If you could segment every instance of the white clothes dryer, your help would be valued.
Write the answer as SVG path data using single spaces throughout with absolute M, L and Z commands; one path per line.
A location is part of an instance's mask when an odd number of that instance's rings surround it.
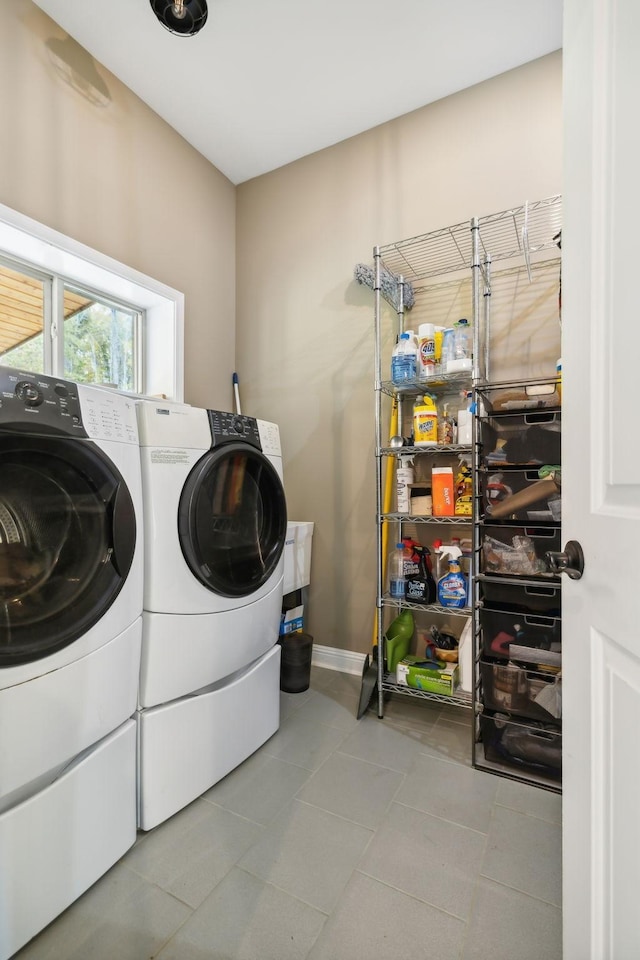
M 145 520 L 145 576 L 140 706 L 147 707 L 164 703 L 218 681 L 253 662 L 277 642 L 281 609 L 287 517 L 278 426 L 252 418 L 180 405 L 166 405 L 145 401 L 138 408 Z
M 135 778 L 136 748 L 132 716 L 136 709 L 141 643 L 143 573 L 141 477 L 134 401 L 116 393 L 0 366 L 0 876 L 23 884 L 27 905 L 10 896 L 0 929 L 0 960 L 11 955 L 104 873 L 136 840 Z M 111 799 L 106 812 L 88 800 L 102 790 Z M 49 842 L 33 843 L 42 822 L 51 825 Z M 60 835 L 65 837 L 66 856 L 58 856 Z M 87 840 L 92 831 L 101 836 L 100 845 Z M 88 806 L 82 809 L 77 805 L 86 795 Z M 61 810 L 65 796 L 73 803 Z
M 146 831 L 177 811 L 236 767 L 277 730 L 279 723 L 279 675 L 280 649 L 277 642 L 281 612 L 287 516 L 278 425 L 252 418 L 186 406 L 144 401 L 138 407 L 145 522 L 145 576 L 142 655 L 138 720 L 139 754 L 139 825 Z

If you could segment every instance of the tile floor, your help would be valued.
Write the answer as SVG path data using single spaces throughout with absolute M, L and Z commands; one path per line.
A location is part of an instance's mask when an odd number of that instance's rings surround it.
M 392 960 L 561 960 L 561 799 L 558 795 L 477 771 L 470 766 L 470 713 L 462 709 L 399 698 L 388 704 L 384 722 L 371 712 L 356 721 L 360 678 L 313 667 L 311 689 L 298 695 L 282 694 L 281 729 L 243 765 L 177 815 L 147 834 L 92 888 L 15 956 L 21 960 Z

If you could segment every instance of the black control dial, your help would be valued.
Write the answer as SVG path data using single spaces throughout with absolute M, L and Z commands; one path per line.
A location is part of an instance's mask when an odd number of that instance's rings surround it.
M 43 396 L 40 390 L 33 382 L 24 380 L 18 383 L 15 388 L 15 394 L 24 402 L 26 406 L 33 407 L 39 406 L 43 401 Z

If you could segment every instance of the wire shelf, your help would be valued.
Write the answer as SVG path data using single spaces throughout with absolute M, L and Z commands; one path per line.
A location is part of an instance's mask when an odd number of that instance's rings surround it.
M 394 673 L 386 673 L 382 685 L 382 689 L 387 692 L 420 699 L 472 709 L 473 704 L 472 695 L 464 691 L 458 690 L 451 695 L 446 695 L 428 692 L 412 688 L 402 684 L 397 684 Z
M 438 444 L 430 446 L 416 446 L 406 445 L 398 448 L 386 447 L 380 449 L 380 454 L 384 456 L 396 456 L 419 455 L 427 454 L 438 455 L 443 453 L 462 454 L 470 454 L 473 449 L 471 445 L 445 444 Z
M 402 513 L 386 513 L 381 515 L 379 519 L 383 521 L 417 523 L 448 524 L 472 524 L 472 516 L 444 516 L 422 515 L 413 515 Z
M 472 608 L 468 606 L 464 607 L 447 607 L 440 604 L 424 604 L 417 602 L 406 600 L 399 601 L 395 598 L 385 594 L 381 599 L 382 606 L 405 609 L 415 612 L 423 612 L 446 615 L 461 616 L 467 618 L 473 613 Z
M 562 197 L 558 195 L 544 200 L 529 203 L 477 219 L 481 260 L 489 258 L 492 263 L 519 257 L 529 266 L 532 259 L 547 251 L 553 251 L 554 258 L 558 256 L 558 237 L 562 228 Z M 471 268 L 473 263 L 472 224 L 465 222 L 380 247 L 381 259 L 386 269 L 413 282 L 424 280 Z
M 422 395 L 441 388 L 464 386 L 469 391 L 471 387 L 472 377 L 471 371 L 467 370 L 448 374 L 436 375 L 425 380 L 409 380 L 400 387 L 392 381 L 383 381 L 377 386 L 386 394 L 391 397 L 409 395 Z
M 459 224 L 434 231 L 402 241 L 379 247 L 384 266 L 393 273 L 402 275 L 412 281 L 443 275 L 468 268 L 472 258 L 472 240 L 469 220 Z

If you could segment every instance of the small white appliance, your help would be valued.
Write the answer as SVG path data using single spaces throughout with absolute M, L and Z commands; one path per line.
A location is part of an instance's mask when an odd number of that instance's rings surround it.
M 284 555 L 287 521 L 278 425 L 245 416 L 147 400 L 138 405 L 145 525 L 145 575 L 142 656 L 138 720 L 139 756 L 139 826 L 146 831 L 177 811 L 232 770 L 275 732 L 279 723 L 279 647 L 277 641 L 282 602 Z
M 136 742 L 134 721 L 140 660 L 143 574 L 141 477 L 134 401 L 112 392 L 0 366 L 0 905 L 0 960 L 5 960 L 51 921 L 113 865 L 136 840 Z

